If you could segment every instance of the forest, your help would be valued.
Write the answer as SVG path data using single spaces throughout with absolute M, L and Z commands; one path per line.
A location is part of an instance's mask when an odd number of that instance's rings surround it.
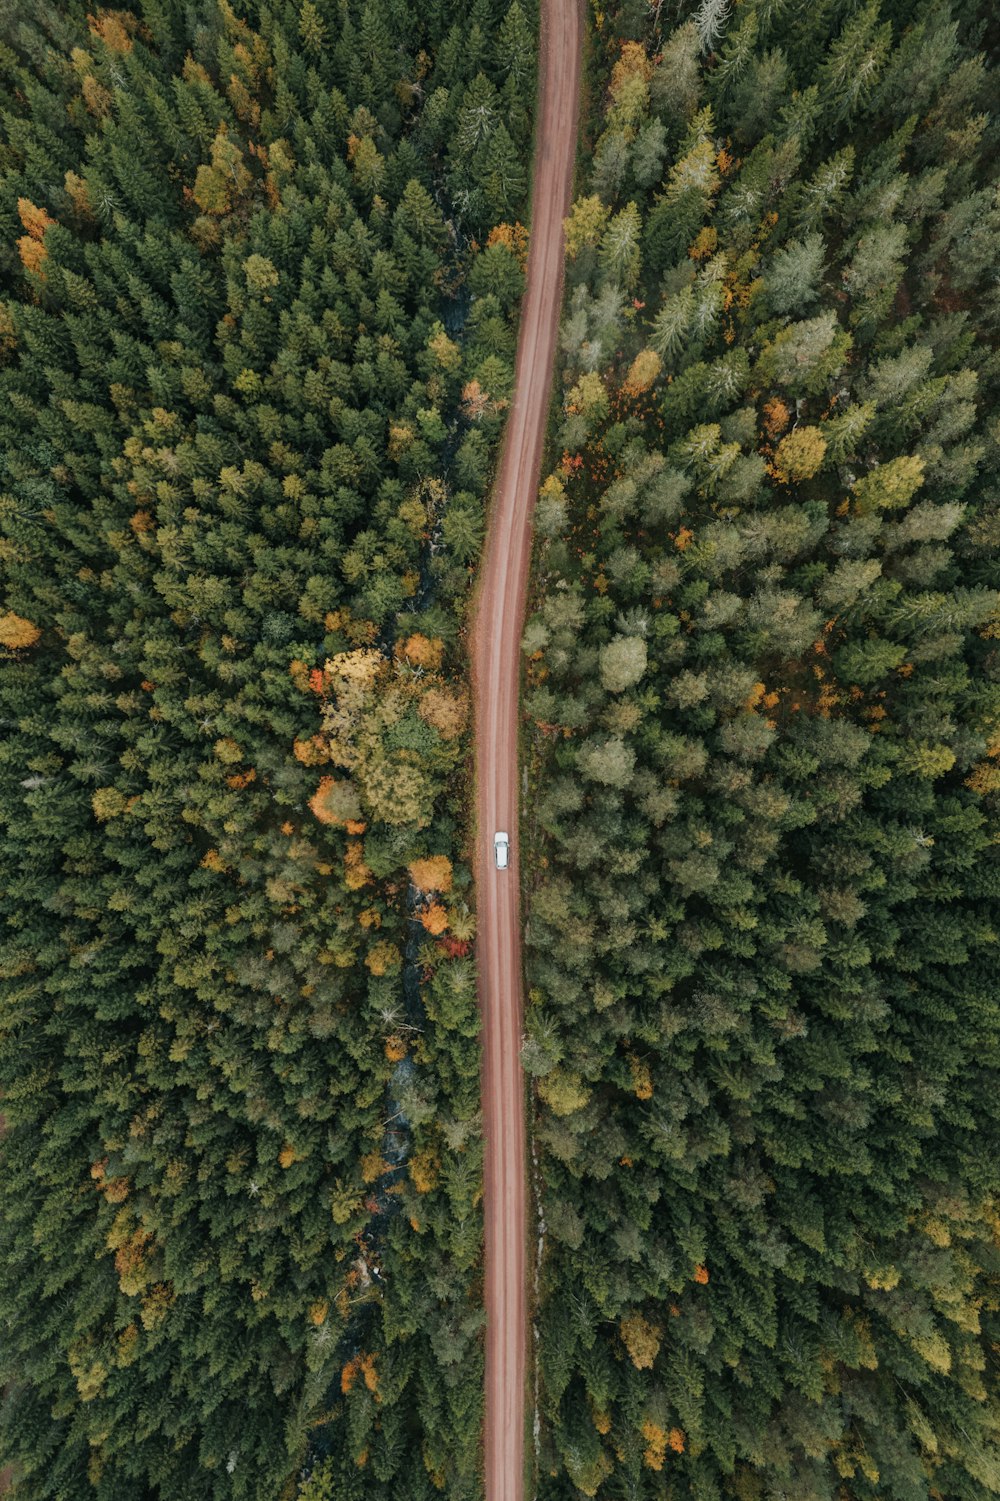
M 995 11 L 963 0 L 705 0 L 697 5 L 627 1 L 591 11 L 588 129 L 568 232 L 562 398 L 537 514 L 533 596 L 524 642 L 530 780 L 527 1043 L 545 1246 L 541 1264 L 539 1497 L 642 1501 L 979 1501 L 1000 1491 L 1000 1194 L 998 945 L 1000 910 L 1000 545 L 998 47 Z
M 18 1501 L 481 1501 L 484 1333 L 480 1055 L 470 837 L 469 610 L 513 373 L 526 256 L 538 27 L 536 0 L 134 0 L 130 8 L 40 0 L 0 9 L 0 1223 L 0 1464 Z M 1000 24 L 981 0 L 590 0 L 577 191 L 568 217 L 561 351 L 523 644 L 526 1024 L 532 1203 L 540 1210 L 532 1480 L 537 1501 L 977 1501 L 1000 1492 L 1000 361 Z
M 231 0 L 136 0 L 131 9 L 42 0 L 0 13 L 0 267 L 0 706 L 3 1174 L 0 1178 L 0 1465 L 13 1464 L 12 1497 L 30 1501 L 263 1501 L 478 1497 L 481 1412 L 481 1155 L 473 899 L 464 851 L 468 701 L 463 634 L 470 579 L 482 540 L 485 495 L 513 375 L 538 24 L 530 0 Z

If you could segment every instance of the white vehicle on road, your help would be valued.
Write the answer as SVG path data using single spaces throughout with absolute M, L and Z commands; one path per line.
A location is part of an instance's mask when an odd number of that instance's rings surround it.
M 496 868 L 500 870 L 507 869 L 509 861 L 509 837 L 506 832 L 498 831 L 494 837 L 494 848 Z

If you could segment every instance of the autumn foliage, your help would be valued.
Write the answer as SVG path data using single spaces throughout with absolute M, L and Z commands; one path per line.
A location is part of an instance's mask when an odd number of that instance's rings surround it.
M 492 227 L 486 240 L 487 248 L 497 245 L 501 245 L 513 254 L 522 268 L 526 264 L 529 237 L 528 230 L 518 221 L 512 223 L 503 222 Z
M 440 639 L 430 638 L 420 633 L 414 633 L 400 643 L 398 648 L 399 654 L 404 660 L 434 673 L 440 669 L 443 658 L 444 644 Z
M 365 958 L 365 963 L 372 974 L 376 976 L 381 976 L 392 970 L 398 969 L 402 961 L 402 957 L 397 946 L 389 940 L 379 940 L 368 951 Z
M 452 862 L 444 855 L 422 857 L 411 862 L 408 867 L 410 878 L 414 885 L 422 892 L 447 892 L 451 890 L 452 882 Z
M 128 10 L 110 10 L 102 7 L 88 17 L 89 30 L 109 51 L 124 55 L 131 51 L 134 44 L 133 37 L 138 25 L 135 15 Z
M 11 611 L 0 611 L 0 645 L 12 650 L 26 649 L 36 644 L 41 635 L 41 630 L 29 620 Z
M 772 397 L 764 403 L 763 408 L 764 430 L 771 439 L 777 439 L 792 419 L 787 404 L 778 397 Z
M 794 429 L 781 440 L 775 452 L 775 469 L 778 477 L 785 481 L 800 481 L 812 478 L 821 467 L 827 448 L 827 443 L 819 428 L 814 426 L 801 426 Z
M 443 779 L 457 767 L 461 736 L 468 715 L 465 691 L 451 685 L 442 672 L 444 642 L 416 631 L 398 641 L 392 659 L 374 647 L 360 647 L 334 655 L 320 670 L 295 661 L 290 671 L 298 686 L 316 692 L 324 701 L 320 731 L 294 743 L 294 755 L 306 765 L 328 761 L 350 773 L 349 778 L 324 777 L 309 805 L 320 822 L 358 827 L 373 821 L 416 830 L 426 826 Z
M 341 1371 L 340 1386 L 341 1392 L 345 1395 L 349 1395 L 359 1375 L 368 1391 L 377 1397 L 378 1389 L 378 1373 L 376 1367 L 376 1358 L 374 1354 L 361 1352 L 345 1364 Z
M 55 222 L 43 208 L 38 207 L 26 198 L 19 198 L 17 202 L 18 213 L 22 223 L 27 231 L 26 235 L 18 239 L 17 244 L 19 256 L 26 269 L 43 276 L 42 267 L 48 252 L 44 243 L 46 230 Z
M 652 1421 L 647 1419 L 643 1424 L 641 1432 L 646 1444 L 643 1457 L 643 1462 L 647 1468 L 657 1471 L 662 1470 L 665 1459 L 668 1439 L 665 1430 Z
M 322 823 L 330 825 L 345 825 L 360 819 L 361 809 L 355 789 L 349 780 L 323 777 L 316 792 L 309 801 L 309 806 L 315 817 Z
M 662 369 L 662 359 L 654 349 L 644 349 L 637 354 L 630 365 L 623 387 L 625 394 L 629 396 L 637 396 L 650 388 Z
M 422 1194 L 429 1193 L 437 1184 L 440 1167 L 440 1161 L 433 1149 L 428 1148 L 410 1158 L 409 1175 L 417 1191 Z
M 619 1331 L 633 1365 L 638 1369 L 648 1369 L 652 1367 L 660 1346 L 662 1335 L 662 1329 L 648 1320 L 637 1310 L 620 1320 Z
M 425 930 L 433 936 L 437 936 L 444 932 L 448 926 L 448 914 L 446 908 L 438 903 L 433 903 L 420 912 L 420 921 Z

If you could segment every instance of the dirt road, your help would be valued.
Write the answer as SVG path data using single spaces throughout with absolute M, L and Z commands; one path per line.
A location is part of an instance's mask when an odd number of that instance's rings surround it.
M 513 403 L 494 494 L 476 611 L 473 645 L 478 836 L 477 881 L 479 995 L 483 1021 L 483 1097 L 485 1144 L 485 1302 L 487 1314 L 485 1452 L 487 1501 L 521 1501 L 524 1495 L 525 1383 L 527 1339 L 527 1179 L 523 1076 L 520 1061 L 523 1004 L 518 862 L 518 702 L 520 651 L 531 544 L 531 516 L 539 480 L 559 321 L 563 262 L 562 221 L 569 209 L 576 146 L 582 24 L 580 0 L 542 0 L 538 112 L 527 281 L 521 314 Z M 510 869 L 498 873 L 493 862 L 493 833 L 505 829 L 512 839 Z

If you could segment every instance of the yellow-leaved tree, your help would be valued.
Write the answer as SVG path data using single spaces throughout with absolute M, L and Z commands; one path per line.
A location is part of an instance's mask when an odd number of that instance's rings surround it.
M 41 637 L 41 629 L 29 620 L 11 611 L 0 611 L 0 644 L 12 650 L 24 649 L 33 646 Z
M 399 641 L 391 658 L 375 647 L 361 647 L 335 655 L 322 670 L 298 677 L 326 698 L 322 729 L 298 758 L 312 765 L 325 759 L 350 774 L 347 778 L 323 777 L 309 805 L 319 821 L 360 833 L 364 823 L 377 822 L 416 829 L 428 827 L 445 778 L 458 764 L 467 711 L 465 694 L 451 687 L 441 672 L 445 645 L 439 638 L 413 633 Z
M 623 1341 L 634 1366 L 638 1369 L 651 1369 L 660 1347 L 662 1332 L 660 1327 L 651 1323 L 638 1310 L 620 1319 L 619 1330 Z

